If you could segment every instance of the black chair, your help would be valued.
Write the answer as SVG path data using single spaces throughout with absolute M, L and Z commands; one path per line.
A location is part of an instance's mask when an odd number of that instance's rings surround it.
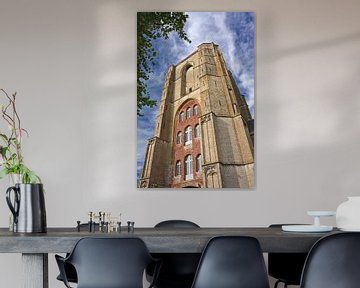
M 305 265 L 301 281 L 300 288 L 356 288 L 360 287 L 360 232 L 348 232 L 329 235 L 322 238 L 316 242 L 310 251 L 307 259 Z
M 67 262 L 64 262 L 64 272 L 66 276 L 68 282 L 75 283 L 77 283 L 77 274 L 74 266 L 71 264 Z M 64 281 L 62 277 L 60 273 L 56 278 L 58 280 L 64 282 Z M 66 256 L 67 258 L 69 254 L 67 254 Z
M 269 288 L 269 285 L 266 268 L 260 245 L 256 238 L 244 236 L 221 236 L 210 239 L 202 255 L 192 288 Z
M 64 265 L 65 269 L 65 273 L 67 277 L 68 282 L 75 283 L 77 283 L 77 274 L 75 269 L 74 266 L 69 263 L 65 262 Z M 79 225 L 81 230 L 87 229 L 86 230 L 90 229 L 89 228 L 89 224 L 87 223 L 83 223 Z M 61 274 L 59 274 L 56 279 L 63 282 L 63 280 Z M 99 224 L 97 223 L 95 223 L 95 229 L 99 230 Z M 67 253 L 66 256 L 67 258 L 69 255 L 69 253 Z
M 280 283 L 283 283 L 285 288 L 289 285 L 300 285 L 300 281 L 302 272 L 307 255 L 307 253 L 268 253 L 268 274 L 277 280 L 273 288 L 277 288 Z M 273 224 L 268 227 L 273 228 L 280 228 L 283 224 Z
M 200 228 L 200 226 L 193 222 L 186 220 L 166 220 L 156 224 L 154 227 L 157 228 Z
M 190 288 L 192 284 L 201 255 L 202 254 L 192 253 L 159 253 L 155 254 L 151 254 L 162 261 L 162 266 L 155 284 L 155 288 Z M 154 227 L 160 229 L 165 228 L 200 228 L 198 225 L 190 221 L 184 220 L 167 220 L 159 223 Z M 153 274 L 153 268 L 151 265 L 147 270 L 147 279 L 151 281 Z
M 70 263 L 76 270 L 78 283 L 76 287 L 81 288 L 99 287 L 104 288 L 143 288 L 143 274 L 146 267 L 151 263 L 157 261 L 151 257 L 145 244 L 141 239 L 137 238 L 83 238 L 78 241 L 73 250 L 68 257 L 64 258 L 58 255 L 55 256 L 60 272 L 61 276 L 66 287 L 70 287 L 65 270 L 65 263 Z M 157 265 L 154 273 L 156 281 L 156 276 L 158 272 L 159 265 Z M 152 283 L 149 287 L 153 287 Z

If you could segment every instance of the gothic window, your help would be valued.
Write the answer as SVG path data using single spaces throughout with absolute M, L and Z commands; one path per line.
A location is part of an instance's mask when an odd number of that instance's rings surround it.
M 196 138 L 200 137 L 200 127 L 198 123 L 194 128 L 194 137 Z
M 200 153 L 196 158 L 196 172 L 198 172 L 202 170 L 202 166 L 201 155 Z
M 236 104 L 233 104 L 234 113 L 237 114 L 238 112 L 238 108 Z
M 175 172 L 175 176 L 180 176 L 181 174 L 181 161 L 177 161 L 176 163 Z
M 185 180 L 188 180 L 193 179 L 193 162 L 192 157 L 191 155 L 187 155 L 185 158 Z
M 182 133 L 180 132 L 177 133 L 176 142 L 177 144 L 181 144 L 182 142 Z
M 186 114 L 186 118 L 188 118 L 192 117 L 192 109 L 190 106 L 188 109 L 187 107 Z
M 185 113 L 183 112 L 181 112 L 179 116 L 179 120 L 180 122 L 185 120 Z
M 185 129 L 185 145 L 191 144 L 192 142 L 192 128 L 191 126 L 187 126 Z
M 185 94 L 187 94 L 193 91 L 195 81 L 194 78 L 194 70 L 192 66 L 190 66 L 186 69 L 185 76 Z
M 194 115 L 198 115 L 198 105 L 194 105 L 193 110 Z

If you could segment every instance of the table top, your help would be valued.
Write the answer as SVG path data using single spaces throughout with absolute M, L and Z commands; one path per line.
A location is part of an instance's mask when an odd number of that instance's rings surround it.
M 249 228 L 238 227 L 227 228 L 135 228 L 133 232 L 128 232 L 126 228 L 119 232 L 104 233 L 99 231 L 95 232 L 84 231 L 78 232 L 76 228 L 48 228 L 48 233 L 29 233 L 25 234 L 9 232 L 7 228 L 0 228 L 0 253 L 61 253 L 70 252 L 79 239 L 85 237 L 139 237 L 145 242 L 150 252 L 155 253 L 201 253 L 209 239 L 216 236 L 227 235 L 232 235 L 251 236 L 258 239 L 262 248 L 263 252 L 292 252 L 296 253 L 303 252 L 308 252 L 314 243 L 322 237 L 330 234 L 339 233 L 336 229 L 331 232 L 325 233 L 305 233 L 283 232 L 280 227 L 264 228 L 266 227 Z

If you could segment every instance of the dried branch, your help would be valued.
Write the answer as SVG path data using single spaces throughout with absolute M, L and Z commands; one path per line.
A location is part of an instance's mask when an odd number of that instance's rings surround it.
M 0 172 L 0 178 L 2 178 L 9 174 L 20 174 L 22 179 L 23 183 L 39 183 L 41 182 L 40 178 L 23 163 L 23 158 L 21 150 L 22 137 L 24 132 L 28 135 L 27 131 L 21 127 L 21 120 L 17 111 L 16 106 L 16 92 L 10 96 L 4 89 L 0 88 L 0 92 L 6 97 L 7 101 L 7 105 L 1 105 L 1 116 L 9 126 L 10 134 L 8 137 L 5 133 L 0 133 L 0 140 L 5 144 L 4 146 L 0 145 L 0 155 L 1 159 L 0 166 L 4 167 Z

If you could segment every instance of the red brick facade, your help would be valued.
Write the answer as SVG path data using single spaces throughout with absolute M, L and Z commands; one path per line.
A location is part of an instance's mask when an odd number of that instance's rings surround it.
M 181 107 L 176 114 L 174 127 L 173 164 L 174 165 L 173 170 L 171 187 L 176 188 L 191 187 L 203 188 L 202 171 L 201 140 L 199 119 L 201 115 L 201 109 L 199 104 L 195 99 L 190 99 Z

